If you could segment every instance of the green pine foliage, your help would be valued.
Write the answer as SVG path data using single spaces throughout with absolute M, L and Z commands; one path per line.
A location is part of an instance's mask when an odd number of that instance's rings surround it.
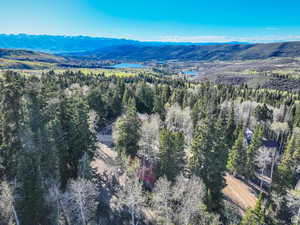
M 244 130 L 242 129 L 240 129 L 238 137 L 235 142 L 232 148 L 229 153 L 227 164 L 227 168 L 228 172 L 234 175 L 240 175 L 244 176 L 246 171 L 245 172 L 246 154 L 244 143 Z
M 140 129 L 141 123 L 136 111 L 134 100 L 128 108 L 126 112 L 122 117 L 117 120 L 116 127 L 117 133 L 115 143 L 116 141 L 116 148 L 119 153 L 120 154 L 124 154 L 128 156 L 134 157 L 136 155 L 139 148 L 138 146 L 138 142 L 140 138 Z
M 288 189 L 293 188 L 297 181 L 296 177 L 297 175 L 297 167 L 299 166 L 300 158 L 299 159 L 300 153 L 300 134 L 299 129 L 295 129 L 295 130 L 289 141 L 282 157 L 279 165 L 277 169 L 274 174 L 274 179 L 272 188 L 277 192 L 282 195 L 285 194 Z
M 273 112 L 272 110 L 268 108 L 266 104 L 263 104 L 263 106 L 260 106 L 260 105 L 256 107 L 255 111 L 255 115 L 258 121 L 273 121 Z
M 260 196 L 254 208 L 247 211 L 240 224 L 241 225 L 265 225 L 267 224 L 266 220 L 267 221 L 265 213 L 265 209 L 263 203 L 263 198 L 264 197 Z
M 274 221 L 282 221 L 285 216 L 279 215 L 280 207 L 286 207 L 285 212 L 293 212 L 294 209 L 277 201 L 273 193 L 285 198 L 290 188 L 294 188 L 299 178 L 300 151 L 299 118 L 299 94 L 290 92 L 210 83 L 185 80 L 157 73 L 153 74 L 142 73 L 138 76 L 128 77 L 105 76 L 101 74 L 85 74 L 79 71 L 66 71 L 59 74 L 51 71 L 38 74 L 34 73 L 26 76 L 13 72 L 5 72 L 0 77 L 0 179 L 8 183 L 12 190 L 13 199 L 4 199 L 13 203 L 21 225 L 44 224 L 58 224 L 66 225 L 68 221 L 76 221 L 80 215 L 78 205 L 78 193 L 82 193 L 79 186 L 75 185 L 79 179 L 93 190 L 101 191 L 103 179 L 101 174 L 95 174 L 90 165 L 92 160 L 97 159 L 94 152 L 103 150 L 95 148 L 96 140 L 95 133 L 113 123 L 115 134 L 114 147 L 120 154 L 135 158 L 139 150 L 141 134 L 141 124 L 147 118 L 161 118 L 160 125 L 155 128 L 160 133 L 143 131 L 149 139 L 148 143 L 158 157 L 155 175 L 166 177 L 173 182 L 178 174 L 183 173 L 182 182 L 190 175 L 197 175 L 203 184 L 203 203 L 192 202 L 192 197 L 185 199 L 184 206 L 197 205 L 215 215 L 214 224 L 219 224 L 221 218 L 222 224 L 227 225 L 224 212 L 222 191 L 225 185 L 224 176 L 226 172 L 248 178 L 255 178 L 256 170 L 255 159 L 263 137 L 277 144 L 281 156 L 274 164 L 275 170 L 272 183 L 272 193 L 269 197 L 274 209 Z M 166 118 L 173 103 L 186 110 L 192 118 L 193 126 L 183 127 L 178 131 L 166 129 Z M 121 224 L 126 209 L 113 210 L 89 196 L 85 196 L 89 203 L 95 203 L 92 208 L 101 208 L 101 213 L 90 213 L 91 221 L 98 221 L 103 212 L 109 212 L 108 220 L 112 219 L 111 224 Z M 265 224 L 268 220 L 261 198 L 254 209 L 247 211 L 241 225 Z M 244 129 L 254 126 L 258 120 L 260 125 L 256 127 L 253 138 L 247 147 L 244 135 Z M 243 127 L 243 122 L 240 118 L 245 118 L 243 110 L 244 105 L 259 105 L 254 114 L 247 112 L 247 127 Z M 12 207 L 7 203 L 8 211 L 2 210 L 4 200 L 0 201 L 0 219 L 3 211 L 11 213 Z M 273 129 L 288 124 L 284 135 Z M 167 123 L 182 123 L 181 118 L 174 118 Z M 70 194 L 69 182 L 74 183 L 75 192 Z M 177 207 L 184 207 L 175 200 L 171 202 Z M 153 207 L 145 201 L 145 209 Z M 13 224 L 15 215 L 9 214 Z M 283 224 L 290 225 L 288 217 Z M 151 192 L 147 194 L 147 198 L 151 199 Z M 145 222 L 140 218 L 139 223 Z
M 245 174 L 246 178 L 250 179 L 255 177 L 255 171 L 256 169 L 255 160 L 257 153 L 258 150 L 262 143 L 263 131 L 263 127 L 258 124 L 254 132 L 251 142 L 247 147 L 246 155 Z
M 160 176 L 166 176 L 169 180 L 174 181 L 176 177 L 180 172 L 182 169 L 184 165 L 184 137 L 182 133 L 181 132 L 171 131 L 167 129 L 163 129 L 160 133 L 159 154 L 159 170 Z
M 196 129 L 194 138 L 192 143 L 191 150 L 190 166 L 192 173 L 193 173 L 202 178 L 207 187 L 207 198 L 208 206 L 210 210 L 220 210 L 221 206 L 221 202 L 220 200 L 222 196 L 221 190 L 225 187 L 224 176 L 226 168 L 227 148 L 224 140 L 225 134 L 222 128 L 223 120 L 221 119 L 216 123 L 207 119 L 202 121 Z
M 2 162 L 5 171 L 4 172 L 9 180 L 13 180 L 15 176 L 15 168 L 17 164 L 17 155 L 22 149 L 20 134 L 22 127 L 22 91 L 22 87 L 24 83 L 24 78 L 20 74 L 13 72 L 4 73 L 3 78 L 0 89 L 1 93 L 1 103 L 0 105 L 2 121 L 0 155 L 3 161 Z
M 234 104 L 232 103 L 230 111 L 227 114 L 227 119 L 226 124 L 227 122 L 226 129 L 225 138 L 226 144 L 227 144 L 229 148 L 231 148 L 233 144 L 235 139 L 234 134 L 234 132 L 236 128 L 235 114 L 234 109 Z

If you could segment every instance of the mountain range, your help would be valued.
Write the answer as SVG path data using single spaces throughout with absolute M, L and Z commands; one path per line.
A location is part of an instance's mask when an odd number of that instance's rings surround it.
M 151 46 L 174 45 L 184 45 L 182 46 L 191 45 L 221 45 L 225 43 L 201 43 L 179 42 L 173 43 L 175 42 L 146 42 L 133 40 L 112 38 L 99 37 L 79 36 L 66 36 L 44 35 L 13 34 L 0 34 L 0 48 L 17 49 L 31 50 L 52 53 L 66 53 L 92 51 L 101 49 L 105 49 L 113 47 L 128 45 L 141 46 Z M 238 42 L 229 42 L 232 43 L 240 43 Z
M 158 42 L 143 42 L 124 39 L 102 38 L 97 38 L 82 36 L 62 36 L 40 35 L 28 35 L 24 34 L 12 35 L 0 34 L 0 59 L 13 60 L 46 62 L 63 64 L 66 63 L 70 66 L 74 65 L 79 66 L 83 65 L 90 66 L 99 65 L 98 61 L 112 60 L 127 61 L 144 61 L 159 60 L 157 61 L 172 60 L 188 61 L 237 60 L 265 59 L 272 57 L 300 57 L 300 42 L 289 42 L 261 44 L 229 43 L 180 43 Z
M 207 45 L 203 46 L 199 45 L 173 45 L 151 46 L 141 46 L 133 45 L 119 46 L 101 49 L 89 52 L 75 53 L 70 54 L 70 56 L 88 59 L 99 60 L 114 60 L 135 61 L 139 61 L 160 60 L 158 61 L 169 60 L 194 61 L 217 60 L 240 60 L 263 59 L 274 57 L 300 57 L 300 42 L 286 42 L 282 43 L 254 44 L 234 44 L 212 45 Z

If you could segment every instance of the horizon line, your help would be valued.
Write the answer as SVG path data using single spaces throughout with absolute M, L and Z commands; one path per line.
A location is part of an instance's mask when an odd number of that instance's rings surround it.
M 220 35 L 216 35 L 210 36 L 212 35 L 188 36 L 180 36 L 176 35 L 172 36 L 163 36 L 156 39 L 140 39 L 128 38 L 116 36 L 106 36 L 94 35 L 82 34 L 84 35 L 76 34 L 60 34 L 38 33 L 0 33 L 0 35 L 5 35 L 9 36 L 10 35 L 15 36 L 19 35 L 36 36 L 40 36 L 71 37 L 69 38 L 81 37 L 95 39 L 99 38 L 108 39 L 114 39 L 134 41 L 139 42 L 172 43 L 177 44 L 175 43 L 196 44 L 210 44 L 228 43 L 253 44 L 257 44 L 262 43 L 260 44 L 274 43 L 291 42 L 295 42 L 300 41 L 300 35 L 290 35 L 286 36 L 272 35 L 264 35 L 252 37 L 237 37 Z

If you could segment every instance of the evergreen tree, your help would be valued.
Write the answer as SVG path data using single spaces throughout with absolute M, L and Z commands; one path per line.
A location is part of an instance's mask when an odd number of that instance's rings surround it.
M 255 111 L 255 115 L 258 121 L 260 121 L 264 122 L 271 121 L 272 123 L 273 119 L 273 110 L 269 109 L 266 104 L 263 104 L 263 106 L 260 106 L 260 105 L 256 107 Z
M 231 148 L 233 144 L 235 139 L 234 138 L 234 132 L 236 128 L 235 115 L 234 108 L 234 104 L 232 103 L 230 112 L 228 113 L 227 118 L 227 122 L 225 138 L 226 144 L 227 144 L 229 148 Z
M 27 123 L 25 123 L 25 132 L 22 133 L 22 146 L 24 146 L 22 150 L 18 155 L 18 165 L 16 169 L 17 173 L 16 179 L 17 183 L 17 202 L 16 206 L 20 219 L 22 225 L 41 224 L 51 224 L 51 218 L 48 217 L 50 209 L 47 205 L 45 200 L 47 192 L 46 185 L 46 179 L 55 178 L 55 167 L 56 163 L 50 157 L 52 150 L 49 144 L 45 124 L 46 126 L 46 121 L 42 113 L 41 102 L 39 91 L 34 89 L 29 89 L 27 93 Z
M 239 174 L 240 175 L 245 175 L 245 166 L 244 168 L 246 161 L 246 153 L 244 149 L 244 130 L 242 129 L 239 134 L 230 152 L 229 153 L 227 164 L 227 169 L 231 174 L 235 175 Z
M 56 147 L 58 151 L 61 187 L 64 189 L 66 186 L 69 179 L 76 179 L 78 175 L 79 167 L 79 163 L 85 153 L 92 159 L 95 149 L 95 138 L 89 129 L 88 118 L 88 106 L 82 99 L 77 96 L 68 97 L 61 93 L 60 111 L 56 120 L 56 132 L 55 136 L 56 142 Z
M 2 126 L 1 131 L 2 132 L 1 136 L 0 157 L 3 161 L 4 172 L 9 181 L 15 177 L 15 170 L 17 163 L 17 154 L 22 150 L 20 134 L 22 123 L 22 106 L 21 99 L 23 94 L 22 92 L 22 88 L 24 80 L 20 74 L 13 72 L 7 72 L 3 74 L 3 78 L 0 89 L 1 89 L 1 115 Z
M 114 91 L 111 101 L 112 115 L 113 118 L 115 118 L 119 116 L 121 114 L 122 110 L 121 98 L 118 92 L 119 91 Z
M 152 87 L 150 87 L 144 83 L 140 83 L 142 84 L 138 84 L 137 89 L 135 94 L 137 101 L 136 99 L 136 103 L 137 111 L 141 113 L 151 113 L 153 110 L 153 92 L 151 88 Z
M 273 189 L 277 192 L 282 195 L 284 195 L 287 189 L 291 188 L 295 185 L 296 181 L 295 176 L 297 172 L 297 168 L 299 167 L 300 156 L 299 151 L 300 153 L 300 134 L 299 130 L 295 130 L 289 141 L 287 146 L 285 150 L 277 170 L 275 170 L 272 186 Z
M 25 150 L 20 154 L 18 158 L 17 179 L 17 186 L 16 193 L 18 197 L 16 199 L 16 209 L 20 218 L 21 225 L 44 224 L 51 224 L 49 216 L 49 209 L 45 203 L 46 192 L 40 167 L 40 156 L 36 149 L 31 149 L 33 147 L 27 146 Z M 25 144 L 29 146 L 29 143 Z
M 132 105 L 134 104 L 132 101 L 131 105 L 127 109 L 125 114 L 120 118 L 118 120 L 116 124 L 116 130 L 115 134 L 116 148 L 120 154 L 125 154 L 134 157 L 139 149 L 138 144 L 140 137 L 140 129 L 141 123 L 136 111 L 135 107 Z
M 87 100 L 89 105 L 91 109 L 95 110 L 98 114 L 99 116 L 103 116 L 102 114 L 105 108 L 105 104 L 102 98 L 102 95 L 100 90 L 95 88 L 90 91 L 87 97 Z
M 255 209 L 249 209 L 246 213 L 241 222 L 240 225 L 266 225 L 266 219 L 265 210 L 263 204 L 263 200 L 262 196 L 260 196 L 254 208 Z
M 193 173 L 202 178 L 208 190 L 207 193 L 207 203 L 210 210 L 221 210 L 221 200 L 222 194 L 221 192 L 225 185 L 224 179 L 224 175 L 226 167 L 227 148 L 224 141 L 224 132 L 221 127 L 222 122 L 221 118 L 215 126 L 212 120 L 208 121 L 208 120 L 203 121 L 197 128 L 195 132 L 195 136 L 192 143 L 192 149 L 191 147 L 192 156 L 190 160 L 190 167 Z
M 248 179 L 250 178 L 254 178 L 255 174 L 255 168 L 256 170 L 255 163 L 255 159 L 257 152 L 257 151 L 261 145 L 263 133 L 263 128 L 258 124 L 254 132 L 254 136 L 253 136 L 250 144 L 247 148 L 246 157 L 245 174 L 245 175 Z
M 162 100 L 164 105 L 168 102 L 171 95 L 171 90 L 169 85 L 164 85 L 162 91 Z
M 122 99 L 122 103 L 124 107 L 125 106 L 129 104 L 129 101 L 131 97 L 132 99 L 132 94 L 130 90 L 127 88 L 126 88 L 123 95 Z
M 184 135 L 180 132 L 171 131 L 167 129 L 163 129 L 160 134 L 159 155 L 160 175 L 165 176 L 170 180 L 174 181 L 176 177 L 180 172 L 183 167 L 184 159 Z
M 299 101 L 296 105 L 295 103 L 294 111 L 295 111 L 293 119 L 293 126 L 296 127 L 300 127 L 300 105 Z
M 164 120 L 165 118 L 165 114 L 166 114 L 164 105 L 162 97 L 161 98 L 160 94 L 156 94 L 154 97 L 153 110 L 154 113 L 158 113 L 160 117 L 161 120 Z
M 200 100 L 198 100 L 194 106 L 193 106 L 191 115 L 193 123 L 193 126 L 196 127 L 198 122 L 199 118 L 201 118 L 201 115 L 204 115 L 203 108 L 203 102 L 200 98 Z

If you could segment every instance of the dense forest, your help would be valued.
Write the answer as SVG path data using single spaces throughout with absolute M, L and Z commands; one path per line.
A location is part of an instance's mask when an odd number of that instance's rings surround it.
M 52 71 L 33 75 L 24 75 L 7 70 L 0 78 L 0 225 L 92 225 L 153 224 L 188 225 L 300 225 L 300 122 L 300 93 L 258 88 L 248 88 L 247 85 L 235 86 L 193 81 L 159 75 L 143 75 L 132 77 L 118 77 L 67 71 L 59 74 Z M 237 178 L 255 188 L 258 199 L 254 207 L 243 212 L 221 192 L 226 186 L 225 175 Z M 113 144 L 111 148 L 118 154 L 118 169 L 112 173 L 98 173 L 91 165 L 102 151 L 98 144 L 98 133 L 112 123 Z

